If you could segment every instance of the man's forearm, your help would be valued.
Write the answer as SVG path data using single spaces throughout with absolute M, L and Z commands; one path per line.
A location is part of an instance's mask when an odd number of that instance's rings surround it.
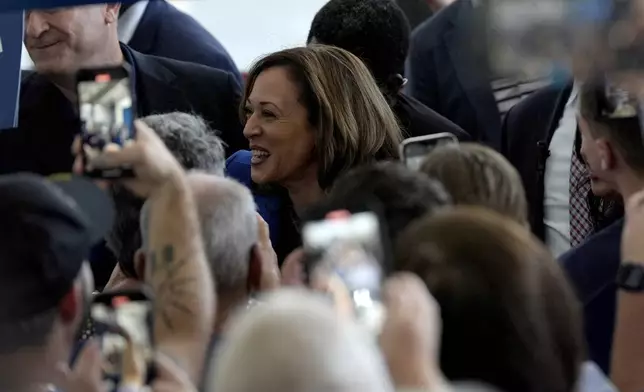
M 618 300 L 618 311 L 613 346 L 613 351 L 611 369 L 611 378 L 616 387 L 623 392 L 639 392 L 644 390 L 644 375 L 642 371 L 644 367 L 644 346 L 642 336 L 642 327 L 644 323 L 644 294 L 620 292 Z
M 150 198 L 149 245 L 146 266 L 146 279 L 155 292 L 154 329 L 155 343 L 160 350 L 177 360 L 196 381 L 200 373 L 208 341 L 212 332 L 214 316 L 214 288 L 204 252 L 198 219 L 191 191 L 184 177 L 180 176 L 165 185 L 159 192 Z

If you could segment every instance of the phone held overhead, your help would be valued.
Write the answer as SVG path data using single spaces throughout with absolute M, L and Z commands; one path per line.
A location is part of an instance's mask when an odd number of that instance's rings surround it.
M 80 118 L 82 130 L 82 153 L 85 175 L 90 177 L 107 178 L 131 177 L 133 173 L 130 167 L 119 167 L 99 170 L 92 167 L 92 160 L 99 156 L 103 151 L 111 149 L 119 149 L 135 138 L 135 132 L 134 121 L 136 117 L 135 110 L 136 106 L 129 66 L 125 64 L 117 67 L 94 69 L 82 69 L 77 74 L 77 81 L 78 111 Z

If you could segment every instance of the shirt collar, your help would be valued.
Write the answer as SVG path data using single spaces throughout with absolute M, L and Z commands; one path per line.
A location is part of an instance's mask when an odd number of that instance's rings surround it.
M 119 40 L 125 43 L 129 43 L 133 36 L 148 6 L 148 0 L 140 1 L 134 4 L 125 12 L 119 17 L 117 28 Z

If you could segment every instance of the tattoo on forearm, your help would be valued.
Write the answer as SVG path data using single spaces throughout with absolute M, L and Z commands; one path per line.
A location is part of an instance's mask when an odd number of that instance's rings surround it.
M 154 250 L 150 251 L 148 255 L 148 261 L 150 264 L 150 277 L 151 283 L 155 292 L 155 306 L 154 313 L 159 321 L 160 319 L 166 328 L 174 330 L 178 313 L 182 313 L 185 316 L 195 316 L 195 310 L 186 305 L 186 299 L 189 301 L 195 295 L 192 289 L 197 281 L 196 277 L 179 277 L 182 268 L 185 264 L 185 260 L 175 258 L 175 253 L 173 245 L 167 245 L 161 249 L 160 260 Z

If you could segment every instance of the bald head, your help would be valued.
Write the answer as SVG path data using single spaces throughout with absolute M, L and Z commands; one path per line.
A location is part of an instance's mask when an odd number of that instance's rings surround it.
M 200 222 L 205 251 L 216 285 L 218 293 L 224 296 L 229 292 L 242 290 L 246 288 L 252 251 L 258 241 L 258 228 L 255 204 L 252 194 L 246 187 L 235 181 L 230 179 L 200 172 L 193 172 L 188 175 L 188 181 L 193 193 Z M 147 241 L 148 203 L 143 208 L 141 218 L 144 248 Z

